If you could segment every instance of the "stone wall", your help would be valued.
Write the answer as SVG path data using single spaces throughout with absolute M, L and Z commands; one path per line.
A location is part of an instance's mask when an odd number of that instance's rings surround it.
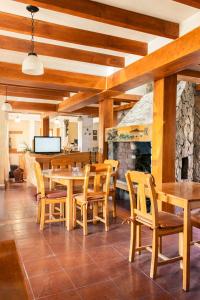
M 195 105 L 194 124 L 194 159 L 193 157 L 194 162 L 193 175 L 193 180 L 196 181 L 200 182 L 200 95 L 196 95 L 195 98 Z
M 176 119 L 176 180 L 179 181 L 183 179 L 190 181 L 194 180 L 193 179 L 193 164 L 194 142 L 194 119 L 195 105 L 194 88 L 192 84 L 187 82 L 181 81 L 177 87 L 177 96 Z M 184 169 L 183 163 L 187 161 L 188 166 L 187 174 L 187 176 L 183 176 L 183 167 Z

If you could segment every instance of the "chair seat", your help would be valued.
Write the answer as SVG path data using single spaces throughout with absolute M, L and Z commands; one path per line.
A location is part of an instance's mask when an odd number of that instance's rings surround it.
M 169 213 L 167 212 L 161 211 L 159 212 L 158 213 L 158 221 L 160 228 L 173 228 L 182 227 L 183 225 L 183 219 L 174 214 Z
M 49 199 L 62 198 L 63 198 L 67 196 L 67 191 L 65 190 L 66 191 L 62 190 L 50 190 L 45 192 L 45 197 Z M 35 196 L 37 196 L 37 201 L 40 201 L 41 199 L 41 194 L 39 193 Z
M 74 195 L 74 199 L 78 202 L 83 203 L 98 201 L 104 201 L 104 199 L 105 193 L 103 192 L 99 193 L 89 192 L 87 195 L 87 200 L 85 200 L 84 195 L 82 193 L 78 194 L 76 194 Z
M 192 226 L 199 228 L 200 228 L 200 209 L 195 209 L 191 211 L 191 218 Z
M 170 213 L 162 211 L 158 212 L 158 220 L 159 228 L 162 229 L 172 229 L 180 227 L 183 227 L 183 220 L 182 218 Z M 151 226 L 152 223 L 151 220 L 145 218 L 140 216 L 137 216 L 136 220 L 139 222 L 143 223 L 144 222 L 150 226 Z M 130 220 L 132 221 L 131 218 Z

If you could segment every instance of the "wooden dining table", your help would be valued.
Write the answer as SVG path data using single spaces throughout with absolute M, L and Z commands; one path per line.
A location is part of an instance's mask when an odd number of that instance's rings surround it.
M 200 183 L 190 182 L 176 182 L 178 183 L 172 182 L 174 183 L 164 183 L 157 186 L 156 188 L 158 195 L 158 200 L 163 201 L 166 203 L 171 204 L 177 207 L 183 208 L 184 229 L 183 234 L 183 254 L 182 252 L 183 260 L 182 264 L 183 272 L 183 290 L 188 291 L 190 286 L 190 264 L 191 230 L 191 210 L 196 208 L 200 208 Z
M 49 169 L 43 171 L 43 175 L 44 177 L 49 179 L 52 181 L 60 184 L 66 186 L 67 193 L 66 200 L 66 226 L 68 231 L 72 230 L 73 228 L 73 188 L 75 181 L 84 181 L 84 171 L 83 169 L 79 169 L 79 171 L 73 171 L 65 169 Z

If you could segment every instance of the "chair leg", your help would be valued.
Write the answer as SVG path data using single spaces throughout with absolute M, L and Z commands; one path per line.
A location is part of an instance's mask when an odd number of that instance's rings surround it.
M 182 256 L 183 256 L 183 232 L 180 232 L 179 235 L 179 255 Z M 180 263 L 180 268 L 183 269 L 183 260 L 181 260 Z
M 133 262 L 134 261 L 136 246 L 136 224 L 135 222 L 131 222 L 130 240 L 130 244 L 129 257 L 129 262 Z
M 160 236 L 159 239 L 159 253 L 162 253 L 162 236 Z
M 159 238 L 157 230 L 154 229 L 153 232 L 152 250 L 151 267 L 150 273 L 150 277 L 154 279 L 156 277 L 158 261 L 158 247 L 159 245 L 158 240 Z
M 40 226 L 40 230 L 43 230 L 44 229 L 45 217 L 45 202 L 43 199 L 41 202 L 41 211 Z
M 39 223 L 40 223 L 41 213 L 41 201 L 38 202 L 37 211 L 37 218 L 36 222 Z
M 103 207 L 103 211 L 105 212 L 103 212 L 105 223 L 105 230 L 106 232 L 109 231 L 109 213 L 108 204 L 107 206 L 104 202 Z
M 141 227 L 142 229 L 141 225 L 136 225 L 136 248 L 141 247 Z M 139 250 L 138 253 L 140 256 L 142 251 L 140 250 Z
M 94 202 L 93 205 L 93 224 L 96 225 L 97 224 L 97 220 L 95 220 L 95 217 L 98 216 L 98 202 Z
M 113 218 L 116 218 L 116 194 L 114 191 L 112 194 L 113 209 Z
M 88 234 L 87 221 L 87 207 L 88 206 L 84 205 L 81 207 L 83 208 L 82 213 L 83 211 L 83 234 L 86 236 Z
M 76 202 L 74 199 L 73 206 L 73 228 L 77 227 L 76 226 Z

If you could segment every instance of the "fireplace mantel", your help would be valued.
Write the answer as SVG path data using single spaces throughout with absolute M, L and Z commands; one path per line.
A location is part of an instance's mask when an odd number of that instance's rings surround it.
M 119 127 L 108 128 L 106 129 L 105 136 L 106 142 L 150 142 L 152 139 L 152 126 L 148 124 L 144 124 L 146 125 L 136 125 L 121 127 L 117 128 Z

